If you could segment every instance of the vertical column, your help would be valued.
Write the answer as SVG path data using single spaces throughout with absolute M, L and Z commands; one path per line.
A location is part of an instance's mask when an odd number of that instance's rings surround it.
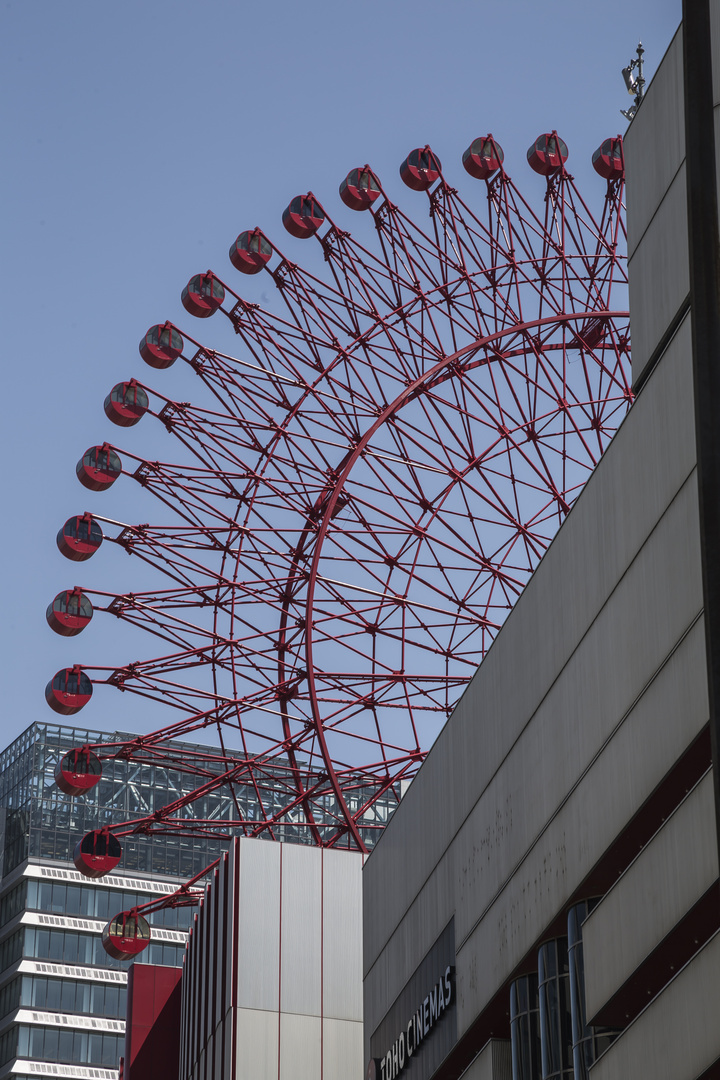
M 563 937 L 544 943 L 538 951 L 538 988 L 540 1023 L 542 1074 L 543 1080 L 573 1080 L 572 1035 L 567 938 Z
M 579 903 L 568 912 L 568 952 L 571 1006 L 574 1080 L 589 1080 L 589 1069 L 599 1056 L 617 1037 L 618 1032 L 614 1029 L 590 1027 L 587 1023 L 587 1017 L 585 997 L 583 949 L 582 938 L 582 923 L 597 904 L 599 897 Z
M 196 1076 L 196 1070 L 198 1047 L 197 989 L 197 958 L 198 936 L 198 916 L 197 911 L 193 917 L 193 924 L 189 944 L 190 984 L 189 1011 L 190 1041 L 190 1076 Z
M 230 1061 L 225 1062 L 225 1034 L 227 1017 L 226 996 L 226 965 L 228 961 L 228 953 L 231 946 L 232 934 L 228 924 L 228 906 L 227 902 L 228 888 L 228 856 L 226 852 L 221 860 L 218 870 L 217 889 L 218 904 L 217 913 L 217 951 L 214 994 L 216 1005 L 217 1030 L 214 1069 L 214 1080 L 219 1080 L 230 1075 Z
M 538 980 L 536 974 L 528 974 L 517 979 L 510 985 L 511 1040 L 512 1070 L 513 1080 L 541 1080 L 541 1053 L 539 1023 Z

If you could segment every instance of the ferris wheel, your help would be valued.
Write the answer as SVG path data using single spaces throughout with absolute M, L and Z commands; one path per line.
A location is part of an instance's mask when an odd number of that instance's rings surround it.
M 79 481 L 94 492 L 134 480 L 157 498 L 158 524 L 118 524 L 98 513 L 77 513 L 59 530 L 58 547 L 70 560 L 85 561 L 109 540 L 153 568 L 156 589 L 120 595 L 75 587 L 59 593 L 48 608 L 48 622 L 60 634 L 78 634 L 97 612 L 108 612 L 148 633 L 147 660 L 63 669 L 47 684 L 46 699 L 59 714 L 74 714 L 87 703 L 99 683 L 166 704 L 167 726 L 128 742 L 78 747 L 59 762 L 55 778 L 63 790 L 78 795 L 98 782 L 103 760 L 117 757 L 179 769 L 195 777 L 193 793 L 153 814 L 85 837 L 75 853 L 79 870 L 96 877 L 119 863 L 122 835 L 173 833 L 282 837 L 289 826 L 306 843 L 369 850 L 631 404 L 622 139 L 608 138 L 592 156 L 598 182 L 593 213 L 566 168 L 568 149 L 555 131 L 540 136 L 527 152 L 533 199 L 523 197 L 505 169 L 503 150 L 491 134 L 474 140 L 462 158 L 471 186 L 464 198 L 445 180 L 438 156 L 427 146 L 412 151 L 400 167 L 409 209 L 397 205 L 369 165 L 353 169 L 340 186 L 340 206 L 310 193 L 293 198 L 283 215 L 288 250 L 256 228 L 241 232 L 230 249 L 230 263 L 243 275 L 263 274 L 271 298 L 266 307 L 244 300 L 238 276 L 201 271 L 182 290 L 182 305 L 189 316 L 228 320 L 235 348 L 200 341 L 190 319 L 159 322 L 142 337 L 139 354 L 154 372 L 152 385 L 134 376 L 112 388 L 104 410 L 114 424 L 161 423 L 176 447 L 172 461 L 147 460 L 107 442 L 89 448 L 76 466 Z M 222 749 L 190 758 L 172 747 L 174 739 L 210 729 Z M 196 809 L 209 792 L 229 793 L 237 812 L 221 826 Z M 172 365 L 186 363 L 198 377 L 196 401 L 174 399 Z M 303 270 L 296 238 L 319 245 Z M 356 238 L 347 229 L 348 209 L 364 214 Z

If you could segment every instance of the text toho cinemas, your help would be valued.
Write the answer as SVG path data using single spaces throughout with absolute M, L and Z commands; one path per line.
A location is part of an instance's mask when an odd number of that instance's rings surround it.
M 371 1059 L 367 1073 L 367 1080 L 395 1080 L 406 1067 L 424 1039 L 428 1036 L 453 999 L 454 991 L 454 970 L 449 966 L 411 1017 L 391 1047 L 383 1057 Z

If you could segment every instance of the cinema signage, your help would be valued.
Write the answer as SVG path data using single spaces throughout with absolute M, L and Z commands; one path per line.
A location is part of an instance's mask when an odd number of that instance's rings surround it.
M 389 1049 L 380 1057 L 371 1059 L 367 1072 L 367 1080 L 396 1080 L 410 1064 L 414 1054 L 418 1052 L 422 1043 L 430 1036 L 450 1005 L 454 1003 L 455 991 L 454 968 L 448 964 L 444 972 L 424 997 L 402 1027 Z

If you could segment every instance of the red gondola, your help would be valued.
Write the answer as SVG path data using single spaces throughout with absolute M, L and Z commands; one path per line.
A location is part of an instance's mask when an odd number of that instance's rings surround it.
M 304 196 L 296 196 L 284 211 L 282 217 L 283 225 L 290 234 L 298 238 L 306 238 L 315 234 L 325 220 L 324 211 L 311 192 Z
M 128 427 L 137 424 L 149 407 L 149 398 L 143 387 L 139 385 L 134 378 L 127 382 L 122 382 L 115 385 L 104 401 L 104 410 L 107 417 L 115 424 L 122 427 Z
M 147 364 L 156 369 L 169 368 L 182 353 L 184 346 L 184 341 L 181 335 L 170 322 L 166 320 L 165 324 L 152 326 L 141 341 L 139 347 L 140 354 Z
M 400 166 L 400 174 L 403 181 L 410 188 L 417 191 L 427 191 L 439 177 L 441 172 L 441 164 L 439 159 L 431 150 L 429 145 L 412 151 Z
M 209 270 L 207 273 L 195 275 L 183 290 L 181 296 L 182 304 L 189 313 L 199 318 L 206 318 L 212 316 L 221 306 L 225 298 L 225 289 L 219 280 Z
M 91 621 L 93 614 L 93 608 L 91 602 L 77 586 L 76 588 L 58 593 L 46 611 L 46 619 L 51 629 L 56 633 L 63 636 L 74 636 L 80 633 Z
M 86 747 L 71 749 L 57 763 L 54 774 L 57 786 L 66 794 L 73 796 L 84 794 L 100 781 L 102 774 L 102 767 L 99 758 L 90 750 Z
M 495 141 L 491 134 L 487 136 L 476 138 L 464 153 L 462 160 L 465 170 L 472 176 L 479 179 L 487 179 L 500 169 L 504 160 L 504 153 L 501 146 Z
M 249 275 L 259 273 L 272 257 L 272 246 L 260 229 L 257 228 L 251 231 L 245 231 L 240 234 L 230 249 L 229 256 L 232 265 L 241 272 Z
M 93 690 L 92 684 L 89 678 L 78 665 L 72 668 L 60 669 L 46 686 L 45 691 L 46 701 L 53 710 L 64 715 L 70 715 L 78 712 L 85 706 L 92 696 Z
M 606 139 L 594 153 L 592 159 L 592 163 L 595 170 L 599 175 L 608 180 L 615 180 L 622 179 L 624 175 L 624 157 L 622 137 L 618 135 L 618 137 Z
M 359 211 L 367 210 L 381 194 L 380 188 L 376 179 L 367 164 L 364 168 L 352 170 L 342 182 L 339 189 L 340 197 L 349 208 Z
M 532 169 L 541 175 L 549 176 L 556 172 L 563 167 L 568 157 L 568 149 L 564 141 L 558 137 L 556 132 L 541 134 L 527 151 L 527 159 Z
M 115 481 L 122 472 L 122 463 L 118 455 L 110 448 L 109 444 L 105 443 L 101 446 L 95 446 L 88 449 L 76 466 L 76 474 L 81 483 L 90 490 L 99 491 L 108 489 Z
M 91 878 L 100 878 L 115 868 L 121 859 L 122 851 L 120 843 L 112 833 L 104 830 L 96 830 L 88 833 L 77 843 L 74 850 L 73 859 L 76 869 L 85 876 Z
M 86 513 L 67 520 L 61 530 L 57 532 L 56 543 L 61 553 L 67 558 L 73 561 L 86 561 L 102 546 L 103 534 L 99 525 L 90 514 Z
M 151 938 L 150 927 L 146 919 L 135 910 L 120 912 L 107 924 L 102 933 L 102 941 L 105 951 L 114 958 L 120 960 L 129 960 L 135 957 L 149 945 Z

